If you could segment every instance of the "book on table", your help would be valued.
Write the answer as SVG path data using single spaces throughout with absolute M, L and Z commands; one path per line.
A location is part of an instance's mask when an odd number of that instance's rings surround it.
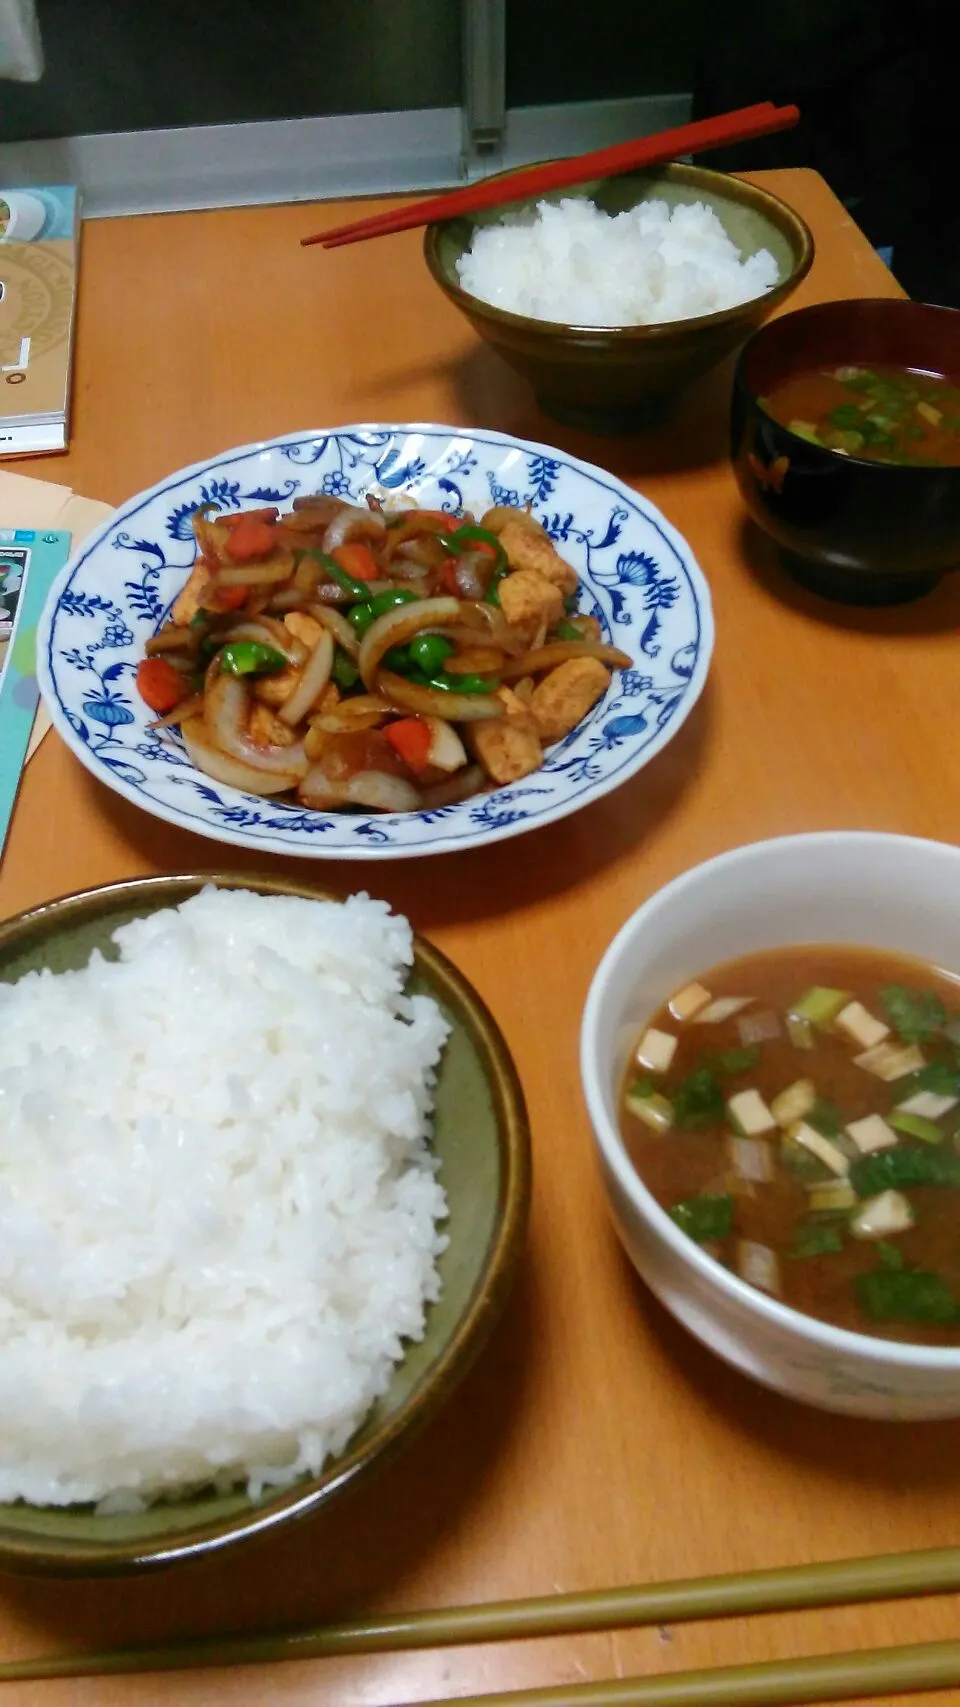
M 30 187 L 0 189 L 0 457 L 62 451 L 67 447 L 80 230 L 78 193 L 73 186 Z
M 15 804 L 39 698 L 36 671 L 36 636 L 39 619 L 54 579 L 69 557 L 71 533 L 55 529 L 0 528 L 0 857 Z

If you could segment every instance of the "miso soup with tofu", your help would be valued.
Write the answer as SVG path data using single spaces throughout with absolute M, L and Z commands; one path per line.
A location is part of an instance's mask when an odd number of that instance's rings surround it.
M 716 968 L 677 991 L 646 1025 L 631 1056 L 620 1104 L 624 1140 L 641 1179 L 682 1231 L 718 1262 L 780 1302 L 841 1328 L 926 1345 L 960 1345 L 960 981 L 939 969 L 893 953 L 831 945 L 765 951 Z

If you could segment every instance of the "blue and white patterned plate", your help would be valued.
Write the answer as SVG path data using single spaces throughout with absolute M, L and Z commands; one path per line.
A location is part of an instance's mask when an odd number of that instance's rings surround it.
M 499 434 L 441 426 L 376 424 L 302 434 L 244 447 L 180 472 L 124 504 L 72 559 L 54 586 L 38 632 L 38 675 L 55 727 L 93 774 L 126 798 L 169 822 L 233 845 L 310 858 L 383 859 L 443 852 L 487 843 L 547 824 L 583 807 L 632 776 L 664 747 L 689 714 L 704 685 L 714 639 L 709 589 L 686 543 L 651 504 L 609 474 L 554 450 Z M 388 816 L 328 814 L 247 795 L 214 782 L 192 766 L 176 734 L 148 732 L 150 715 L 136 693 L 133 676 L 147 638 L 160 626 L 191 568 L 195 546 L 189 518 L 197 506 L 211 502 L 230 509 L 277 503 L 320 490 L 360 501 L 371 490 L 451 511 L 528 503 L 582 578 L 580 609 L 599 617 L 605 637 L 633 656 L 634 668 L 615 673 L 606 697 L 570 736 L 548 751 L 542 770 L 521 782 L 441 810 Z

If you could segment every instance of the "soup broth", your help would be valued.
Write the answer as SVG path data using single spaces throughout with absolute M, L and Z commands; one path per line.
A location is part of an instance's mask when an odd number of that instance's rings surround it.
M 627 1072 L 621 1101 L 623 1137 L 641 1179 L 682 1230 L 718 1262 L 783 1303 L 839 1327 L 891 1339 L 931 1345 L 960 1345 L 960 982 L 943 972 L 896 954 L 833 945 L 769 950 L 720 966 L 674 994 L 643 1030 Z
M 795 374 L 758 401 L 766 412 L 782 425 L 811 442 L 839 453 L 874 461 L 941 466 L 960 466 L 960 383 L 951 379 L 896 366 L 859 367 L 849 366 L 818 369 Z

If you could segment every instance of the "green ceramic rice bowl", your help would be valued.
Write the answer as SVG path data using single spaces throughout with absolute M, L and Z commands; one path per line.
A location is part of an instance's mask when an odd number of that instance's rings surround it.
M 450 1216 L 443 1226 L 450 1244 L 439 1260 L 443 1294 L 430 1309 L 424 1340 L 409 1345 L 385 1395 L 374 1406 L 344 1452 L 315 1475 L 254 1502 L 243 1492 L 203 1493 L 154 1505 L 139 1514 L 103 1515 L 86 1506 L 44 1507 L 18 1503 L 0 1506 L 0 1570 L 62 1575 L 123 1573 L 204 1554 L 321 1508 L 374 1466 L 387 1460 L 443 1403 L 483 1346 L 504 1304 L 523 1242 L 530 1195 L 529 1139 L 523 1095 L 510 1055 L 491 1015 L 463 977 L 438 950 L 418 937 L 408 991 L 428 993 L 438 1002 L 452 1029 L 440 1065 L 436 1094 L 433 1147 L 440 1160 Z M 220 887 L 332 900 L 319 892 L 271 878 L 207 875 L 157 878 L 120 883 L 51 902 L 0 925 L 0 978 L 9 983 L 40 966 L 59 971 L 85 966 L 94 947 L 103 949 L 116 927 L 159 908 L 177 906 L 210 882 Z

